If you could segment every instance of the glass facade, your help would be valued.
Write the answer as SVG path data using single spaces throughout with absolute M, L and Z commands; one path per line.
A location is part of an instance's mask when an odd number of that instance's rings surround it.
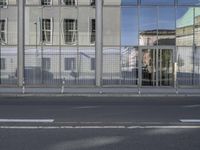
M 102 43 L 102 74 L 100 75 L 102 80 L 102 86 L 131 86 L 135 87 L 146 86 L 169 86 L 173 87 L 180 86 L 200 86 L 200 63 L 199 59 L 200 55 L 200 0 L 104 0 L 102 11 L 102 23 L 103 27 L 101 33 L 103 34 Z M 96 60 L 96 42 L 96 35 L 100 33 L 97 29 L 96 16 L 96 4 L 94 0 L 26 0 L 25 7 L 25 20 L 24 25 L 25 35 L 24 56 L 25 60 L 24 77 L 24 81 L 26 85 L 50 85 L 54 86 L 64 84 L 71 86 L 95 86 Z M 17 55 L 18 37 L 17 28 L 19 23 L 17 16 L 18 8 L 16 0 L 4 1 L 0 2 L 0 40 L 1 44 L 0 48 L 1 56 L 0 84 L 5 85 L 10 84 L 17 85 Z

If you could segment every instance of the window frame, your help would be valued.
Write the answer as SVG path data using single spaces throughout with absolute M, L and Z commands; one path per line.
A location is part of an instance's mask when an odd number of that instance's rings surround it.
M 48 71 L 51 69 L 51 58 L 50 57 L 44 57 L 42 58 L 42 68 L 43 70 Z M 44 60 L 46 60 L 44 61 Z M 44 63 L 44 62 L 46 62 Z M 45 66 L 45 67 L 44 67 Z
M 1 62 L 0 66 L 0 70 L 6 70 L 6 58 L 0 58 L 0 64 Z M 3 68 L 2 65 L 2 60 L 4 60 L 3 63 Z
M 95 45 L 96 39 L 96 19 L 94 18 L 89 18 L 89 41 L 90 45 Z M 93 31 L 92 26 L 93 22 L 92 24 L 93 19 L 95 22 L 94 28 L 95 28 L 94 32 Z M 94 40 L 93 42 L 92 39 L 92 35 L 93 37 L 94 35 Z M 92 34 L 95 33 L 93 34 L 95 35 Z
M 41 0 L 41 4 L 40 2 L 41 6 L 52 6 L 53 4 L 53 0 L 50 0 L 50 1 L 49 5 L 48 2 L 44 2 L 49 0 Z M 42 4 L 42 1 L 45 3 L 47 4 Z
M 64 70 L 67 71 L 75 71 L 76 69 L 76 58 L 74 57 L 65 57 L 64 60 Z M 70 68 L 66 68 L 68 67 L 66 62 L 68 61 L 66 60 L 73 60 L 69 62 L 71 63 L 72 61 L 73 63 L 73 69 L 71 65 Z
M 65 46 L 66 45 L 77 45 L 78 43 L 78 20 L 77 19 L 69 18 L 64 18 L 62 22 L 63 27 L 62 30 L 63 38 Z M 76 35 L 74 35 L 75 37 L 75 39 L 74 43 L 72 39 L 73 39 L 72 37 L 71 41 L 67 41 L 66 38 L 66 36 L 65 31 L 67 34 L 67 28 L 66 30 L 65 27 L 65 21 L 67 20 L 71 20 L 75 21 L 75 23 L 73 26 L 74 27 L 75 24 L 75 26 L 76 29 L 71 31 L 68 31 L 69 32 L 73 32 L 71 33 Z
M 7 18 L 4 18 L 6 19 L 0 19 L 0 22 L 3 20 L 5 21 L 4 25 L 4 29 L 6 30 L 2 31 L 0 26 L 0 45 L 6 45 L 7 43 L 7 39 L 8 41 L 7 36 Z M 2 38 L 1 34 L 4 33 L 5 39 L 4 43 L 3 41 L 2 43 Z M 0 24 L 1 26 L 1 22 Z
M 66 4 L 65 0 L 61 0 L 61 4 L 67 6 L 77 6 L 78 4 L 78 0 L 74 0 L 75 1 L 75 4 L 72 4 L 72 2 L 73 0 L 69 0 L 71 1 L 71 4 Z
M 0 8 L 7 8 L 8 4 L 8 0 L 2 0 L 3 2 L 1 3 L 6 3 L 6 5 L 0 5 Z M 1 2 L 1 0 L 0 0 L 0 4 Z
M 90 6 L 91 6 L 95 7 L 96 3 L 96 1 L 94 0 L 90 0 Z
M 53 42 L 53 18 L 40 18 L 40 43 L 46 45 L 51 45 Z M 43 29 L 43 20 L 50 20 L 50 30 Z M 43 32 L 50 32 L 50 41 L 46 41 L 46 39 L 44 42 L 43 37 Z
M 95 71 L 96 69 L 96 58 L 95 57 L 91 57 L 90 62 L 91 63 L 90 66 L 91 66 L 90 69 L 91 71 Z

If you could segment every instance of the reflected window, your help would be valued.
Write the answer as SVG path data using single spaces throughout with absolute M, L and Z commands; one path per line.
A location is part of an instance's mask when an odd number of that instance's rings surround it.
M 96 28 L 95 25 L 96 27 L 95 23 L 96 25 L 96 20 L 95 19 L 91 19 L 90 22 L 90 43 L 93 44 L 95 43 L 95 38 Z
M 198 46 L 200 46 L 200 8 L 195 8 L 195 31 L 194 29 L 195 33 L 195 44 Z
M 64 19 L 63 25 L 63 29 L 64 35 L 65 44 L 76 44 L 77 42 L 77 20 L 73 19 Z
M 137 9 L 138 8 L 122 7 L 121 12 L 122 13 L 121 16 L 121 45 L 138 45 L 138 16 Z
M 158 20 L 158 45 L 175 45 L 175 9 L 170 7 L 159 7 L 158 10 L 159 15 Z
M 200 5 L 200 1 L 198 0 L 178 0 L 178 4 L 181 5 Z
M 147 5 L 174 5 L 174 0 L 141 0 L 141 4 L 144 5 L 142 4 Z
M 193 45 L 194 38 L 193 40 L 194 34 L 194 28 L 193 30 L 194 24 L 194 8 L 186 7 L 179 7 L 178 9 L 177 7 L 177 11 L 176 27 L 176 45 L 181 46 L 182 44 L 182 46 L 186 45 L 191 46 Z
M 42 34 L 41 37 L 41 42 L 45 44 L 49 44 L 52 43 L 52 19 L 41 19 L 41 31 L 42 29 L 41 34 Z
M 41 5 L 43 6 L 47 6 L 52 5 L 52 0 L 41 0 Z
M 8 3 L 7 0 L 0 0 L 0 6 L 2 7 L 7 6 Z
M 51 65 L 50 58 L 42 58 L 42 68 L 45 70 L 50 70 Z
M 145 8 L 141 8 L 140 13 L 141 14 L 140 21 L 140 34 L 139 41 L 140 45 L 157 45 L 157 30 L 158 26 L 157 21 L 157 11 L 156 7 L 150 7 L 152 8 L 146 7 Z
M 1 44 L 6 44 L 6 19 L 1 19 L 0 22 L 0 40 Z
M 90 3 L 91 6 L 95 6 L 96 4 L 95 5 L 95 0 L 91 0 Z
M 71 70 L 75 70 L 76 69 L 75 60 L 76 62 L 75 58 L 65 58 L 65 70 L 67 71 Z
M 0 64 L 1 62 L 0 68 L 1 66 L 0 70 L 5 70 L 6 68 L 6 59 L 4 58 L 0 58 Z
M 130 5 L 128 6 L 133 5 L 137 5 L 137 0 L 121 0 L 121 5 L 125 6 L 126 4 L 127 6 Z
M 96 68 L 96 59 L 95 58 L 91 58 L 91 70 L 95 70 Z
M 63 4 L 66 5 L 70 5 L 68 6 L 72 5 L 71 6 L 77 5 L 77 0 L 62 0 Z

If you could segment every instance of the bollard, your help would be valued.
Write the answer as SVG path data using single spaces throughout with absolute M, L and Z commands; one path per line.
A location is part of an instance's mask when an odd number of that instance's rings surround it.
M 25 81 L 23 80 L 22 90 L 22 94 L 26 93 L 25 92 Z
M 138 90 L 138 94 L 141 95 L 141 91 L 139 87 Z
M 64 93 L 65 83 L 65 78 L 62 82 L 61 93 L 62 95 Z

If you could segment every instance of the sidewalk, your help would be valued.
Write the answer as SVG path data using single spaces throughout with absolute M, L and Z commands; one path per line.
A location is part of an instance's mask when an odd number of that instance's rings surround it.
M 105 95 L 116 96 L 200 96 L 200 89 L 190 88 L 180 88 L 176 90 L 175 88 L 167 87 L 148 87 L 139 89 L 137 88 L 117 88 L 119 87 L 113 88 L 90 88 L 84 88 L 86 87 L 80 88 L 76 87 L 68 88 L 61 89 L 61 88 L 30 88 L 25 87 L 25 89 L 19 88 L 0 88 L 0 95 L 35 95 L 35 96 L 39 95 L 50 96 L 54 95 L 58 95 L 62 96 L 63 95 L 75 95 L 73 96 L 83 95 L 87 96 L 94 95 L 101 96 Z

